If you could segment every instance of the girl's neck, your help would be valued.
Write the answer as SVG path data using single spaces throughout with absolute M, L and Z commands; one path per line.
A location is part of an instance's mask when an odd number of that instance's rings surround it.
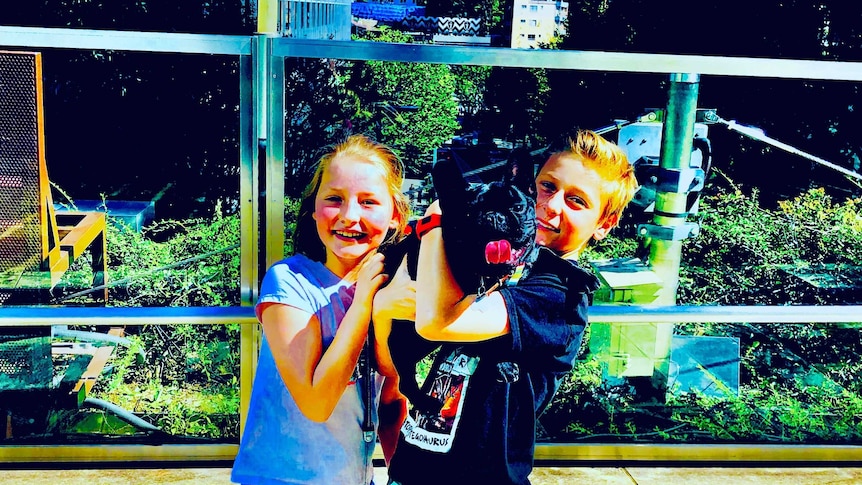
M 351 261 L 349 264 L 339 260 L 334 261 L 328 260 L 324 261 L 324 266 L 337 276 L 343 280 L 352 283 L 357 280 L 358 273 L 362 265 L 364 258 L 358 262 Z

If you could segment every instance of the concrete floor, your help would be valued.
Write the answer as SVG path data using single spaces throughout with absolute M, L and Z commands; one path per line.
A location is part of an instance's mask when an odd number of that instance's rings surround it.
M 704 467 L 692 468 L 628 467 L 624 468 L 608 467 L 542 467 L 535 469 L 531 479 L 533 485 L 566 485 L 579 484 L 602 485 L 749 485 L 758 484 L 783 485 L 862 485 L 862 466 L 850 468 L 713 468 Z M 226 468 L 182 468 L 178 469 L 98 469 L 76 470 L 0 470 L 0 483 L 14 485 L 58 484 L 67 485 L 135 485 L 165 484 L 180 485 L 217 484 L 229 485 L 230 470 Z M 375 468 L 375 483 L 385 485 L 386 477 L 385 468 Z

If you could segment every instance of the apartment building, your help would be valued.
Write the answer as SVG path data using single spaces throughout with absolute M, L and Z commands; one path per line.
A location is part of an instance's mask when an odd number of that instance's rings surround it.
M 539 48 L 539 43 L 548 43 L 555 37 L 564 33 L 569 4 L 564 1 L 542 0 L 514 0 L 511 44 L 511 48 Z

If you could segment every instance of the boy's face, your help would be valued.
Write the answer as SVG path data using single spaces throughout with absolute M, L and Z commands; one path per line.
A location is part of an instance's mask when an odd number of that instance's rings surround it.
M 582 250 L 591 239 L 599 240 L 605 237 L 614 225 L 612 220 L 601 220 L 602 210 L 602 179 L 596 172 L 588 167 L 576 156 L 570 153 L 551 155 L 536 177 L 537 199 L 536 214 L 538 223 L 537 240 L 539 244 L 549 248 L 562 255 Z

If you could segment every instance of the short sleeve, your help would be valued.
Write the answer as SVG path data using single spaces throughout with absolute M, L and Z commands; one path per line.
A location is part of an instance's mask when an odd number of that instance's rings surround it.
M 261 284 L 260 296 L 255 307 L 255 314 L 260 322 L 263 308 L 267 303 L 275 303 L 288 305 L 311 313 L 315 311 L 311 298 L 304 289 L 308 284 L 304 283 L 305 277 L 301 274 L 293 271 L 285 259 L 273 265 L 266 273 Z
M 501 290 L 509 312 L 510 325 L 515 352 L 522 355 L 522 360 L 551 372 L 565 372 L 571 369 L 580 347 L 581 340 L 588 320 L 587 313 L 590 293 L 596 288 L 597 280 L 594 276 L 549 252 L 543 252 L 535 264 L 531 275 L 516 286 Z

